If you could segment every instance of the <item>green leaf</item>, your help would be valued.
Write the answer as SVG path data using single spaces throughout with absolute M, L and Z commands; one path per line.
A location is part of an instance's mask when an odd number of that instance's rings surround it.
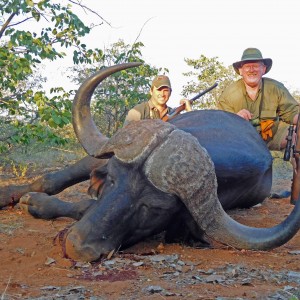
M 38 21 L 40 20 L 40 13 L 35 10 L 32 10 L 32 15 L 35 20 Z
M 34 6 L 34 2 L 31 0 L 27 0 L 25 1 L 28 6 L 33 7 Z

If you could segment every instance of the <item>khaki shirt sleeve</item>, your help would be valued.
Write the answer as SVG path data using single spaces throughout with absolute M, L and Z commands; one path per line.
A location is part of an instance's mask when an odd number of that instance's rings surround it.
M 217 102 L 217 107 L 218 109 L 230 112 L 235 113 L 234 109 L 230 104 L 230 103 L 226 98 L 226 97 L 223 92 L 219 98 Z
M 284 121 L 288 123 L 293 123 L 293 120 L 295 116 L 299 113 L 299 104 L 284 86 L 281 88 L 280 95 L 281 93 L 280 98 L 278 110 L 278 114 L 280 118 Z

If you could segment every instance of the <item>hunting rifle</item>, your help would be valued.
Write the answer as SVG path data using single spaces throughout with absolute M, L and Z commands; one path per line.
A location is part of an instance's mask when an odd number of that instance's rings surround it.
M 163 117 L 162 120 L 166 122 L 170 120 L 176 116 L 182 111 L 185 109 L 185 104 L 183 104 L 178 107 L 171 109 L 170 112 Z M 218 84 L 217 81 L 215 84 L 203 91 L 198 94 L 190 100 L 189 100 L 191 104 L 196 100 L 208 92 L 215 88 Z
M 291 189 L 291 197 L 290 201 L 292 205 L 297 203 L 295 202 L 299 200 L 300 188 L 300 126 L 299 115 L 298 118 L 297 124 L 295 130 L 295 141 L 293 146 L 292 144 L 294 128 L 294 125 L 292 124 L 289 126 L 288 135 L 286 138 L 287 140 L 287 144 L 284 155 L 284 160 L 289 162 L 290 158 L 291 150 L 292 150 L 294 161 L 294 163 L 292 163 L 293 167 L 293 175 Z

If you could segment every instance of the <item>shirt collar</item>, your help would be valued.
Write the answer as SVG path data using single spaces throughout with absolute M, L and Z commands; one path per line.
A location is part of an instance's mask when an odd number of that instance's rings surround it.
M 156 108 L 151 100 L 148 101 L 148 102 L 150 109 L 158 112 L 161 118 L 166 115 L 169 111 L 169 107 L 167 105 L 166 107 L 162 113 L 161 114 L 157 108 Z

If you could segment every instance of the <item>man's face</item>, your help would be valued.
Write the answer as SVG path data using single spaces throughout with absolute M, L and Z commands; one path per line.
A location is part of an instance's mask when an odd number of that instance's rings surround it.
M 266 66 L 261 62 L 250 62 L 242 65 L 241 68 L 239 68 L 240 75 L 242 76 L 244 81 L 248 86 L 255 87 L 259 85 L 262 77 L 265 73 L 266 69 Z
M 171 93 L 171 89 L 169 87 L 163 86 L 159 88 L 153 87 L 150 91 L 151 97 L 152 95 L 151 99 L 154 105 L 165 106 L 170 97 Z

